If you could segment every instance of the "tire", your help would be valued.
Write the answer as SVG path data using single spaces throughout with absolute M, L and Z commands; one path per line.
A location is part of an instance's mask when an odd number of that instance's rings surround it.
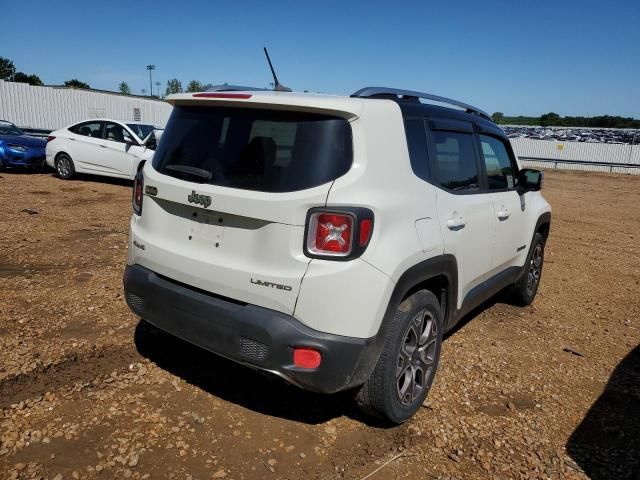
M 544 256 L 545 238 L 539 233 L 535 233 L 530 248 L 521 277 L 515 282 L 511 289 L 511 298 L 516 305 L 523 306 L 531 305 L 537 293 L 541 278 Z
M 4 162 L 0 157 L 0 171 L 1 171 L 5 170 L 5 166 Z
M 56 159 L 55 165 L 57 174 L 59 178 L 66 180 L 70 179 L 74 176 L 75 172 L 75 168 L 72 159 L 66 153 L 60 153 Z
M 356 402 L 362 411 L 392 424 L 401 424 L 413 416 L 423 403 L 432 385 L 439 361 L 443 335 L 443 320 L 440 305 L 435 295 L 428 290 L 421 290 L 408 297 L 399 305 L 386 337 L 382 352 L 371 375 L 356 395 Z

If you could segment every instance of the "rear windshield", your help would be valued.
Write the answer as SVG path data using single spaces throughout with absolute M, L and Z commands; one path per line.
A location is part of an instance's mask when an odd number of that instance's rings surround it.
M 351 128 L 346 119 L 325 115 L 297 112 L 274 111 L 258 109 L 178 106 L 174 108 L 153 160 L 153 166 L 159 172 L 187 180 L 234 188 L 267 192 L 286 192 L 302 190 L 329 182 L 346 173 L 351 167 L 353 154 Z

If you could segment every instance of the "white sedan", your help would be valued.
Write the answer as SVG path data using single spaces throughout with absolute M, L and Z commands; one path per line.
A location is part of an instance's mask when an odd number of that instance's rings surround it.
M 46 163 L 55 170 L 60 178 L 69 179 L 76 173 L 86 173 L 120 178 L 133 179 L 144 161 L 151 159 L 155 150 L 156 138 L 159 138 L 161 131 L 156 126 L 137 122 L 123 122 L 107 119 L 92 119 L 75 124 L 53 132 L 49 135 L 46 148 Z

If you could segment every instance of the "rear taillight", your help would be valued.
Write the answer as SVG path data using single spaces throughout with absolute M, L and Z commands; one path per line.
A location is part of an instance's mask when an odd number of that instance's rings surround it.
M 339 260 L 345 260 L 360 256 L 367 247 L 373 231 L 373 214 L 369 209 L 359 208 L 338 207 L 334 209 L 314 208 L 309 211 L 306 224 L 305 241 L 305 254 L 312 258 L 323 258 Z
M 48 136 L 47 139 L 47 143 L 51 142 L 52 141 L 57 137 L 54 136 Z
M 310 218 L 309 231 L 307 247 L 310 252 L 317 254 L 345 256 L 351 252 L 352 246 L 354 218 L 350 214 L 327 213 L 313 213 Z
M 132 204 L 133 210 L 136 215 L 140 216 L 142 212 L 143 195 L 144 181 L 144 177 L 141 171 L 136 174 L 134 180 L 133 191 Z

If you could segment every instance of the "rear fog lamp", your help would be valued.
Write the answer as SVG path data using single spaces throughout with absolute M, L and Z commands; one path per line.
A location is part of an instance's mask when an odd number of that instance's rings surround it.
M 294 350 L 293 357 L 294 365 L 298 367 L 310 369 L 314 369 L 320 366 L 321 362 L 321 354 L 316 350 L 308 348 L 295 347 Z

